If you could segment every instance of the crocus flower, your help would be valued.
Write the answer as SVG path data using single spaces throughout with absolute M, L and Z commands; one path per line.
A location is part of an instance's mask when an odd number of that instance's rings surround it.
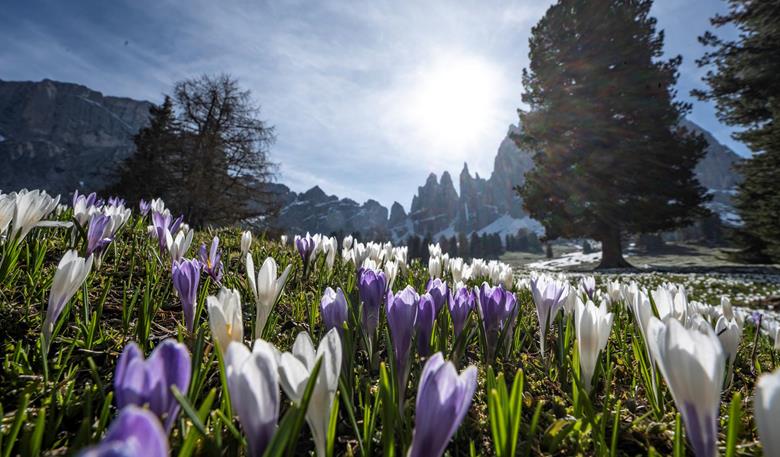
M 341 331 L 345 322 L 347 321 L 348 313 L 346 298 L 340 286 L 335 292 L 331 287 L 327 287 L 321 299 L 320 306 L 320 310 L 323 323 L 326 330 L 336 328 Z
M 141 215 L 145 217 L 149 212 L 151 208 L 151 203 L 143 199 L 140 199 L 139 204 L 139 211 Z
M 397 276 L 398 270 L 399 270 L 398 261 L 392 260 L 394 261 L 389 261 L 384 263 L 383 270 L 388 281 L 387 289 L 392 290 L 394 282 Z
M 305 268 L 308 264 L 311 259 L 316 246 L 315 240 L 307 233 L 305 237 L 296 236 L 294 241 L 296 249 L 297 249 L 302 259 Z
M 292 353 L 286 352 L 279 357 L 279 372 L 282 388 L 292 401 L 299 404 L 302 400 L 305 389 L 312 371 L 318 359 L 322 359 L 320 368 L 306 413 L 306 418 L 314 440 L 318 457 L 326 457 L 326 448 L 327 430 L 334 400 L 337 389 L 342 360 L 342 347 L 338 331 L 332 328 L 322 339 L 315 353 L 314 346 L 307 332 L 302 332 L 297 336 L 292 349 Z
M 513 324 L 513 320 L 517 313 L 516 300 L 513 294 L 508 292 L 500 285 L 495 287 L 491 287 L 485 282 L 477 292 L 478 311 L 481 317 L 487 345 L 488 358 L 494 356 L 500 333 L 506 329 L 506 335 L 508 336 L 509 329 Z
M 281 275 L 277 277 L 277 265 L 275 260 L 271 257 L 266 258 L 256 277 L 254 273 L 254 264 L 251 254 L 247 254 L 246 261 L 246 268 L 249 287 L 254 296 L 257 313 L 255 324 L 255 339 L 260 338 L 270 315 L 270 314 L 283 290 L 292 266 L 292 264 L 288 265 Z
M 183 216 L 178 216 L 180 217 L 173 221 L 169 212 L 165 211 L 158 211 L 154 209 L 154 202 L 153 200 L 152 219 L 152 223 L 153 231 L 158 241 L 159 249 L 161 253 L 165 252 L 168 248 L 168 238 L 171 237 L 171 234 L 177 232 L 183 220 Z
M 448 297 L 448 288 L 447 283 L 438 278 L 433 278 L 426 284 L 426 291 L 430 294 L 435 306 L 435 313 L 437 317 L 438 314 L 445 304 Z
M 595 277 L 591 276 L 585 276 L 580 279 L 580 288 L 585 292 L 589 299 L 593 300 L 596 289 Z
M 230 342 L 234 341 L 239 342 L 243 342 L 243 325 L 240 295 L 237 290 L 222 287 L 217 296 L 207 296 L 207 307 L 211 332 L 218 343 L 220 348 L 223 352 L 227 350 Z
M 286 245 L 288 240 L 288 236 L 286 235 L 281 235 L 280 238 L 280 244 L 284 246 L 285 245 Z
M 68 301 L 73 297 L 84 282 L 92 267 L 93 257 L 91 256 L 85 259 L 79 256 L 76 250 L 68 250 L 60 261 L 54 276 L 50 293 L 46 315 L 42 328 L 44 342 L 47 349 L 56 322 Z
M 419 300 L 416 325 L 417 329 L 417 333 L 418 353 L 422 356 L 427 356 L 430 351 L 430 346 L 433 328 L 435 324 L 437 314 L 435 303 L 430 293 L 426 293 L 420 296 Z
M 323 237 L 322 241 L 322 245 L 325 255 L 325 263 L 328 271 L 332 271 L 333 266 L 334 266 L 337 249 L 338 248 L 337 241 L 335 237 Z
M 194 234 L 194 230 L 191 229 L 187 230 L 181 229 L 178 232 L 174 238 L 169 231 L 165 231 L 166 247 L 171 256 L 172 262 L 178 262 L 184 258 L 192 242 Z
M 209 250 L 207 251 L 205 244 L 202 244 L 199 253 L 200 260 L 204 270 L 215 283 L 221 284 L 223 265 L 221 261 L 221 254 L 218 250 L 219 244 L 219 239 L 216 235 L 213 239 Z
M 651 294 L 657 311 L 659 316 L 662 320 L 671 316 L 681 322 L 686 322 L 687 318 L 687 302 L 684 290 L 679 291 L 665 284 L 658 286 Z
M 777 425 L 775 422 L 780 415 L 780 369 L 776 369 L 772 374 L 766 373 L 761 375 L 756 384 L 753 404 L 754 415 L 759 436 L 763 449 L 763 454 L 767 456 L 775 456 L 780 455 L 780 434 L 777 433 Z
M 453 322 L 454 332 L 456 338 L 461 334 L 466 324 L 469 315 L 475 304 L 475 295 L 469 288 L 461 284 L 460 286 L 454 294 L 450 290 L 449 307 L 449 312 Z
M 725 314 L 716 321 L 715 332 L 724 350 L 728 366 L 727 371 L 726 383 L 730 383 L 733 371 L 733 367 L 742 334 L 742 329 L 734 318 L 728 319 Z
M 428 266 L 429 276 L 432 278 L 436 278 L 441 277 L 442 271 L 442 263 L 440 257 L 436 256 L 431 256 L 428 262 Z
M 194 328 L 195 311 L 197 303 L 198 288 L 201 270 L 201 265 L 199 261 L 195 259 L 188 260 L 184 259 L 173 264 L 172 269 L 172 273 L 173 285 L 177 291 L 182 304 L 185 321 L 188 330 L 192 332 Z
M 96 211 L 95 205 L 97 196 L 94 192 L 88 195 L 79 194 L 76 190 L 73 196 L 72 206 L 73 212 L 73 217 L 80 227 L 84 227 L 89 220 L 91 215 Z
M 230 342 L 225 357 L 226 375 L 232 408 L 238 417 L 247 439 L 250 457 L 259 457 L 263 455 L 276 430 L 279 412 L 280 396 L 276 349 L 265 341 L 257 339 L 251 352 L 245 345 L 237 342 Z
M 468 411 L 477 385 L 477 369 L 473 366 L 469 366 L 459 376 L 452 362 L 444 361 L 442 354 L 438 352 L 427 360 L 420 378 L 416 403 L 416 415 L 412 443 L 407 457 L 440 457 L 444 452 L 450 440 L 457 430 Z
M 0 236 L 4 235 L 13 218 L 14 210 L 15 212 L 16 193 L 4 194 L 0 192 Z M 2 241 L 1 237 L 0 241 Z
M 407 285 L 406 288 L 393 295 L 391 291 L 387 293 L 386 306 L 386 313 L 392 344 L 399 389 L 398 402 L 403 403 L 405 390 L 409 372 L 409 358 L 417 319 L 420 296 L 411 286 Z
M 252 235 L 251 231 L 244 231 L 242 234 L 240 243 L 241 255 L 243 258 L 249 252 L 252 242 Z
M 113 241 L 113 235 L 111 231 L 111 218 L 101 213 L 94 213 L 89 220 L 89 225 L 87 233 L 87 255 L 95 254 L 97 256 L 101 256 L 106 247 Z
M 21 242 L 33 227 L 56 208 L 59 202 L 60 196 L 53 198 L 44 191 L 38 190 L 31 191 L 23 190 L 16 194 L 12 229 L 8 239 L 15 239 L 17 243 Z
M 361 268 L 358 272 L 358 287 L 362 308 L 362 326 L 367 335 L 373 335 L 378 324 L 381 304 L 385 294 L 387 284 L 384 272 L 368 268 Z
M 171 339 L 167 339 L 154 349 L 146 361 L 141 350 L 133 341 L 127 345 L 118 359 L 113 382 L 117 407 L 121 409 L 129 405 L 143 406 L 148 405 L 149 409 L 160 419 L 166 430 L 170 431 L 175 422 L 180 406 L 170 389 L 174 386 L 185 395 L 189 386 L 191 374 L 191 358 L 186 346 Z
M 566 290 L 565 284 L 544 275 L 531 278 L 531 289 L 534 302 L 535 302 L 540 329 L 540 348 L 542 357 L 545 357 L 545 343 L 546 333 L 555 316 L 562 306 L 565 299 L 564 294 Z
M 138 457 L 168 457 L 170 453 L 167 435 L 156 416 L 148 410 L 132 405 L 121 410 L 118 416 L 112 423 L 103 439 L 98 444 L 85 449 L 77 455 L 81 457 L 111 457 L 115 456 Z
M 702 330 L 696 329 L 686 329 L 676 318 L 670 317 L 665 323 L 652 316 L 648 325 L 648 337 L 650 349 L 668 386 L 677 407 L 680 412 L 695 455 L 699 457 L 711 457 L 717 455 L 717 423 L 719 414 L 720 394 L 723 377 L 725 359 L 722 347 L 711 327 L 707 327 Z
M 589 299 L 584 305 L 581 299 L 577 299 L 575 307 L 575 326 L 580 364 L 580 375 L 581 383 L 586 391 L 590 391 L 593 377 L 600 352 L 606 347 L 613 322 L 613 314 L 607 312 L 606 303 L 601 302 L 601 306 L 597 306 Z

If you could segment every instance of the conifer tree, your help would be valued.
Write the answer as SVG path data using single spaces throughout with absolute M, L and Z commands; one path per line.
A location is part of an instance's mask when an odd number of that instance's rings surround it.
M 527 112 L 520 111 L 521 134 L 516 138 L 520 145 L 533 149 L 535 168 L 525 176 L 526 182 L 520 190 L 527 211 L 544 225 L 547 239 L 591 237 L 602 243 L 601 268 L 629 266 L 622 256 L 621 237 L 625 234 L 666 230 L 687 224 L 708 213 L 702 205 L 706 200 L 705 190 L 696 179 L 693 169 L 705 152 L 705 139 L 677 125 L 691 106 L 675 100 L 675 85 L 681 57 L 662 60 L 663 32 L 656 31 L 656 20 L 649 15 L 651 0 L 558 0 L 532 30 L 530 45 L 530 67 L 523 72 L 524 94 L 522 99 L 530 107 Z
M 744 224 L 737 232 L 736 240 L 742 248 L 741 259 L 759 262 L 780 261 L 780 158 L 780 55 L 780 0 L 729 0 L 730 9 L 727 14 L 714 17 L 711 21 L 715 27 L 734 26 L 740 31 L 737 40 L 723 40 L 710 31 L 699 39 L 704 45 L 714 49 L 697 62 L 702 66 L 714 66 L 714 71 L 710 70 L 704 79 L 710 90 L 693 92 L 701 98 L 715 101 L 718 117 L 726 124 L 743 128 L 733 136 L 743 142 L 752 150 L 753 157 L 740 165 L 738 170 L 744 175 L 734 202 Z

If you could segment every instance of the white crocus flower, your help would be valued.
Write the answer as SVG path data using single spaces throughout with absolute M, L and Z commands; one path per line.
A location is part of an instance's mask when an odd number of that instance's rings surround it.
M 337 329 L 333 328 L 325 335 L 315 353 L 314 346 L 307 332 L 300 332 L 293 345 L 292 353 L 286 352 L 281 355 L 279 361 L 279 371 L 282 388 L 290 399 L 296 403 L 300 403 L 311 373 L 318 359 L 322 359 L 320 368 L 306 413 L 306 419 L 311 430 L 316 447 L 318 457 L 325 457 L 326 449 L 327 429 L 334 400 L 338 385 L 342 356 L 342 347 Z
M 285 245 L 286 245 L 288 240 L 288 236 L 286 235 L 281 235 L 280 238 L 280 244 L 284 246 Z
M 772 374 L 767 373 L 760 376 L 756 384 L 753 406 L 755 419 L 759 437 L 763 447 L 763 454 L 767 456 L 776 456 L 780 455 L 780 434 L 777 433 L 777 425 L 774 421 L 780 416 L 780 369 L 776 369 Z
M 4 234 L 13 218 L 16 200 L 16 193 L 4 194 L 0 194 L 0 237 Z
M 165 213 L 166 210 L 164 201 L 163 200 L 159 198 L 154 198 L 156 199 L 152 199 L 150 203 L 150 207 L 151 211 L 157 212 L 161 214 Z
M 383 269 L 386 277 L 387 285 L 387 290 L 391 290 L 397 275 L 399 267 L 397 261 L 389 261 L 384 264 Z
M 335 237 L 323 237 L 322 243 L 325 254 L 325 261 L 328 272 L 332 271 L 338 246 L 337 241 Z
M 222 287 L 217 296 L 207 296 L 207 307 L 211 332 L 218 343 L 220 348 L 224 353 L 227 349 L 231 341 L 243 343 L 243 326 L 240 293 L 236 290 Z
M 241 254 L 242 257 L 248 253 L 252 243 L 252 233 L 249 231 L 243 231 L 240 244 Z
M 172 237 L 169 231 L 165 230 L 167 248 L 171 256 L 172 262 L 178 262 L 184 258 L 191 244 L 194 234 L 194 230 L 190 229 L 188 230 L 180 229 L 176 235 L 176 238 Z
M 348 235 L 344 237 L 342 242 L 342 246 L 344 250 L 350 250 L 353 244 L 354 239 L 352 235 Z
M 608 280 L 606 284 L 607 293 L 610 299 L 613 304 L 618 302 L 624 299 L 622 292 L 622 286 L 619 280 L 610 281 Z
M 13 224 L 9 239 L 17 239 L 17 243 L 24 239 L 31 229 L 43 219 L 43 218 L 54 210 L 59 202 L 60 196 L 53 198 L 44 191 L 38 190 L 31 191 L 23 190 L 16 194 L 13 219 Z
M 251 352 L 243 343 L 230 342 L 225 354 L 226 377 L 233 411 L 237 414 L 248 441 L 251 456 L 262 456 L 276 431 L 279 411 L 280 398 L 278 378 L 277 351 L 272 345 L 262 340 L 256 340 Z
M 699 457 L 712 457 L 717 455 L 717 424 L 719 415 L 720 395 L 723 377 L 725 358 L 723 348 L 711 327 L 687 329 L 675 318 L 669 318 L 666 323 L 652 316 L 648 325 L 649 346 L 671 393 L 677 407 L 681 414 L 695 455 Z
M 724 350 L 728 365 L 728 370 L 725 382 L 730 383 L 732 378 L 734 362 L 736 357 L 738 348 L 742 334 L 742 329 L 734 318 L 728 319 L 724 313 L 717 321 L 715 328 L 715 332 Z
M 687 321 L 687 302 L 685 299 L 684 290 L 678 292 L 668 285 L 659 285 L 651 294 L 659 316 L 662 320 L 668 317 L 672 317 L 684 323 Z
M 428 264 L 428 268 L 429 274 L 431 278 L 440 278 L 442 271 L 442 266 L 441 259 L 437 256 L 430 256 Z
M 254 264 L 251 254 L 247 254 L 246 259 L 246 271 L 250 289 L 254 295 L 257 311 L 257 315 L 255 323 L 255 338 L 260 338 L 272 310 L 281 294 L 289 274 L 291 270 L 292 264 L 288 265 L 281 275 L 277 277 L 278 268 L 275 260 L 271 257 L 266 258 L 256 277 L 254 273 Z
M 54 276 L 50 293 L 46 315 L 42 328 L 44 343 L 47 349 L 57 320 L 64 308 L 67 302 L 73 297 L 84 282 L 92 267 L 93 261 L 93 256 L 90 256 L 86 259 L 79 257 L 76 250 L 68 250 L 59 263 Z
M 578 297 L 575 306 L 575 326 L 581 370 L 581 382 L 586 391 L 590 391 L 593 377 L 600 352 L 606 347 L 613 322 L 613 314 L 607 312 L 606 304 L 602 302 L 600 306 L 596 306 L 590 299 L 584 304 Z

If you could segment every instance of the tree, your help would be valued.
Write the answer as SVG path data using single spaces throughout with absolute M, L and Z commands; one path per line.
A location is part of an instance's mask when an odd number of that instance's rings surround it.
M 165 199 L 168 195 L 169 183 L 168 177 L 172 171 L 167 161 L 178 151 L 178 144 L 177 123 L 174 115 L 172 99 L 166 96 L 162 105 L 152 105 L 149 110 L 150 118 L 149 126 L 143 128 L 134 136 L 135 152 L 119 165 L 115 171 L 115 180 L 104 192 L 109 195 L 114 194 L 119 195 L 134 206 L 143 198 L 160 197 Z
M 777 222 L 780 209 L 780 78 L 780 0 L 749 1 L 745 0 L 729 0 L 730 8 L 728 14 L 715 16 L 711 21 L 714 27 L 735 26 L 739 32 L 737 40 L 724 40 L 709 31 L 699 39 L 704 45 L 715 49 L 698 61 L 700 66 L 714 66 L 716 71 L 709 70 L 705 78 L 710 90 L 693 92 L 701 99 L 715 101 L 719 119 L 729 125 L 743 127 L 733 137 L 745 143 L 753 153 L 753 157 L 740 165 L 739 170 L 744 178 L 738 188 L 735 204 L 743 222 L 734 239 L 742 247 L 741 258 L 757 262 L 780 261 L 780 226 Z
M 268 185 L 273 178 L 275 166 L 268 160 L 267 153 L 275 138 L 272 127 L 259 119 L 259 107 L 254 104 L 249 91 L 241 89 L 236 79 L 226 74 L 215 76 L 206 75 L 175 83 L 172 98 L 167 97 L 162 107 L 153 109 L 151 125 L 136 136 L 137 153 L 122 165 L 116 189 L 122 195 L 133 193 L 133 186 L 142 185 L 140 194 L 147 197 L 162 197 L 173 211 L 183 213 L 189 225 L 226 224 L 272 214 L 276 208 L 274 200 L 275 195 Z
M 656 20 L 649 16 L 652 0 L 558 0 L 532 30 L 530 45 L 530 68 L 523 71 L 524 92 L 522 99 L 530 108 L 527 112 L 519 110 L 521 130 L 515 141 L 534 151 L 535 168 L 526 174 L 524 187 L 516 189 L 523 195 L 525 209 L 545 226 L 546 239 L 591 237 L 602 243 L 602 259 L 599 269 L 630 266 L 622 257 L 622 234 L 660 231 L 685 225 L 708 213 L 702 205 L 707 199 L 705 191 L 694 175 L 694 168 L 705 152 L 705 139 L 678 126 L 689 105 L 675 101 L 675 85 L 681 56 L 662 61 L 663 33 L 655 31 Z

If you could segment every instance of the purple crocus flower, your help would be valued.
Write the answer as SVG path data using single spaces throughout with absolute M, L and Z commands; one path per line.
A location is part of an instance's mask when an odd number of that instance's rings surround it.
M 457 430 L 468 411 L 477 385 L 477 369 L 471 365 L 459 375 L 451 362 L 443 360 L 442 353 L 438 352 L 426 361 L 419 383 L 416 404 L 415 426 L 408 457 L 440 457 L 444 452 L 450 440 Z
M 200 261 L 203 266 L 203 270 L 218 284 L 221 284 L 223 265 L 221 261 L 221 254 L 218 250 L 219 243 L 219 239 L 216 235 L 212 241 L 210 248 L 207 253 L 206 245 L 202 243 L 199 254 Z
M 87 235 L 87 255 L 95 254 L 98 258 L 113 239 L 113 234 L 111 231 L 111 218 L 105 214 L 99 213 L 95 213 L 90 217 Z
M 87 195 L 81 194 L 76 190 L 73 195 L 72 206 L 75 208 L 81 200 L 84 202 L 84 207 L 88 208 L 94 205 L 96 201 L 97 197 L 95 191 Z
M 111 206 L 124 206 L 126 202 L 125 200 L 117 196 L 113 196 L 108 198 L 108 205 Z
M 173 284 L 177 291 L 181 301 L 187 329 L 191 332 L 194 330 L 195 308 L 196 309 L 199 280 L 201 271 L 201 265 L 199 261 L 195 259 L 185 259 L 173 263 L 172 270 L 172 274 Z
M 361 268 L 358 272 L 358 286 L 359 294 L 362 306 L 362 325 L 367 335 L 372 335 L 378 326 L 381 302 L 385 296 L 387 282 L 384 272 L 367 268 Z
M 447 301 L 448 295 L 448 288 L 447 283 L 438 278 L 436 278 L 428 281 L 426 288 L 426 292 L 430 294 L 435 305 L 435 313 L 438 317 L 438 314 Z
M 113 382 L 117 405 L 120 409 L 130 405 L 142 406 L 147 405 L 163 424 L 166 430 L 170 431 L 174 423 L 180 407 L 178 402 L 171 392 L 171 387 L 175 386 L 185 395 L 189 386 L 191 374 L 191 358 L 186 346 L 171 339 L 167 339 L 154 349 L 146 361 L 141 350 L 133 341 L 126 346 L 117 363 Z
M 167 212 L 164 214 L 156 211 L 152 211 L 152 222 L 158 241 L 159 248 L 161 253 L 165 252 L 167 250 L 166 233 L 174 234 L 181 224 L 183 220 L 183 216 L 179 216 L 176 220 L 172 220 L 172 216 Z
M 168 457 L 170 452 L 166 433 L 153 413 L 143 408 L 131 405 L 122 409 L 99 444 L 87 448 L 78 454 L 81 457 L 113 457 L 117 456 L 146 457 Z
M 585 276 L 580 279 L 580 285 L 590 299 L 593 299 L 595 292 L 596 288 L 595 277 L 591 276 Z
M 315 240 L 307 233 L 305 237 L 296 236 L 295 241 L 295 245 L 302 259 L 305 268 L 308 263 L 315 248 Z
M 146 216 L 149 212 L 151 208 L 151 203 L 143 199 L 140 199 L 139 205 L 139 209 L 140 213 L 142 216 Z
M 406 288 L 393 295 L 391 291 L 387 291 L 386 312 L 392 343 L 399 390 L 398 400 L 399 404 L 403 403 L 405 390 L 409 372 L 409 359 L 417 318 L 420 295 L 408 284 Z
M 432 297 L 431 293 L 427 293 L 420 296 L 417 317 L 417 339 L 418 353 L 422 356 L 427 356 L 430 351 L 430 345 L 433 328 L 435 324 L 437 314 L 436 309 L 436 305 Z
M 464 328 L 468 317 L 475 304 L 475 294 L 468 287 L 464 286 L 458 289 L 454 294 L 450 291 L 449 306 L 449 311 L 453 322 L 454 332 L 456 338 L 460 335 Z
M 347 320 L 347 303 L 343 292 L 340 286 L 335 292 L 331 287 L 327 287 L 322 297 L 320 304 L 321 317 L 326 331 L 336 327 L 340 333 L 343 329 L 343 325 Z
M 516 305 L 516 299 L 512 294 L 504 289 L 502 285 L 492 287 L 485 282 L 482 287 L 478 289 L 477 298 L 479 306 L 478 311 L 481 317 L 486 340 L 488 357 L 491 357 L 495 352 L 499 337 L 502 331 L 506 328 L 508 333 L 511 330 L 507 327 L 513 325 L 513 321 L 517 312 Z

